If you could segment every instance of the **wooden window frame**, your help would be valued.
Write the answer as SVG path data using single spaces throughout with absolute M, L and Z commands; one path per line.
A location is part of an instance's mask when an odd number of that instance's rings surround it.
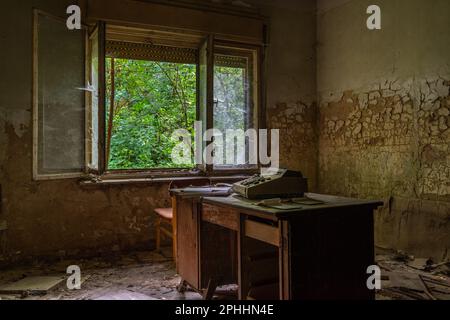
M 43 180 L 88 177 L 96 179 L 107 179 L 116 177 L 132 179 L 137 178 L 166 179 L 191 176 L 208 176 L 212 177 L 242 175 L 253 173 L 254 169 L 241 168 L 223 169 L 218 170 L 207 166 L 190 169 L 158 168 L 123 170 L 107 170 L 106 147 L 106 138 L 105 63 L 105 44 L 107 32 L 107 26 L 119 25 L 124 29 L 130 28 L 137 30 L 136 35 L 146 43 L 148 39 L 155 40 L 161 45 L 158 33 L 169 35 L 185 35 L 181 42 L 183 45 L 199 39 L 210 38 L 210 48 L 214 48 L 215 43 L 226 43 L 233 46 L 257 48 L 258 53 L 257 58 L 258 97 L 257 116 L 259 129 L 265 128 L 265 95 L 264 70 L 265 48 L 267 42 L 267 22 L 265 18 L 256 13 L 247 17 L 240 14 L 240 10 L 236 10 L 236 16 L 228 14 L 221 9 L 214 10 L 213 15 L 222 16 L 227 22 L 229 16 L 232 21 L 241 23 L 240 19 L 249 23 L 251 32 L 230 27 L 234 23 L 217 22 L 205 20 L 206 25 L 190 24 L 191 20 L 187 20 L 188 25 L 178 22 L 184 19 L 172 19 L 169 26 L 162 23 L 148 24 L 149 16 L 153 15 L 157 22 L 162 17 L 161 13 L 155 15 L 154 12 L 163 12 L 171 16 L 178 17 L 186 10 L 175 6 L 176 10 L 163 6 L 158 6 L 156 11 L 148 4 L 133 4 L 134 13 L 121 13 L 117 11 L 105 12 L 103 7 L 94 5 L 89 7 L 82 0 L 83 11 L 83 21 L 89 24 L 82 23 L 82 27 L 86 29 L 85 51 L 85 60 L 86 87 L 91 76 L 90 35 L 91 28 L 96 24 L 104 27 L 100 31 L 99 52 L 103 52 L 103 58 L 98 62 L 104 62 L 99 67 L 99 81 L 98 122 L 98 127 L 96 131 L 98 138 L 96 145 L 88 144 L 91 137 L 89 121 L 95 120 L 90 113 L 90 103 L 93 93 L 86 89 L 85 96 L 86 124 L 85 133 L 85 169 L 81 168 L 80 172 L 54 173 L 49 174 L 39 173 L 38 156 L 38 105 L 37 100 L 38 70 L 37 59 L 38 49 L 37 18 L 40 13 L 57 19 L 64 23 L 67 17 L 59 17 L 33 8 L 33 36 L 32 40 L 33 64 L 32 74 L 33 88 L 32 100 L 33 132 L 33 153 L 32 172 L 34 180 Z M 93 147 L 98 153 L 98 162 L 93 166 L 89 158 Z M 215 59 L 211 59 L 211 68 L 213 69 Z M 120 37 L 122 30 L 118 30 L 116 36 Z M 208 112 L 211 119 L 212 105 Z M 197 104 L 197 118 L 199 115 L 199 108 Z M 115 1 L 112 6 L 116 6 L 119 2 Z M 145 32 L 141 36 L 138 32 Z M 199 89 L 197 84 L 197 98 Z M 212 49 L 211 54 L 215 56 Z M 114 14 L 110 16 L 108 12 Z M 200 16 L 204 16 L 203 11 Z
M 108 178 L 115 177 L 124 177 L 131 178 L 129 177 L 144 178 L 149 177 L 153 178 L 158 177 L 173 177 L 196 176 L 201 176 L 202 174 L 201 169 L 200 171 L 194 163 L 193 168 L 167 168 L 161 167 L 138 169 L 108 169 L 108 160 L 106 157 L 107 152 L 106 147 L 106 142 L 107 136 L 105 136 L 105 144 L 103 152 L 104 152 L 104 162 L 103 166 L 104 170 L 100 175 Z M 198 97 L 198 71 L 199 67 L 198 60 L 197 56 L 195 63 L 197 71 L 197 84 L 196 91 Z M 106 127 L 106 103 L 101 105 L 104 109 L 101 114 L 105 114 L 105 120 L 104 122 Z M 139 43 L 136 39 L 131 38 L 133 43 Z M 196 117 L 198 117 L 198 107 L 196 107 Z M 103 94 L 106 99 L 106 85 L 105 88 L 105 93 Z M 107 57 L 105 50 L 105 62 Z M 106 69 L 104 78 L 106 79 Z M 127 28 L 124 26 L 118 26 L 120 27 Z M 110 39 L 106 38 L 105 40 L 107 41 Z M 175 42 L 174 46 L 177 47 Z M 124 34 L 120 35 L 124 37 Z M 168 45 L 165 43 L 166 47 Z M 152 29 L 148 29 L 149 31 Z M 168 40 L 170 44 L 170 40 Z
M 213 43 L 214 49 L 214 54 L 232 55 L 241 50 L 246 53 L 241 55 L 244 56 L 250 57 L 254 60 L 253 67 L 253 82 L 252 95 L 251 99 L 253 100 L 252 113 L 252 125 L 256 130 L 261 129 L 265 129 L 266 125 L 264 120 L 261 118 L 261 114 L 265 112 L 262 102 L 263 101 L 262 88 L 262 69 L 263 63 L 262 46 L 251 44 L 247 44 L 239 42 L 227 40 L 218 40 Z M 258 173 L 260 170 L 260 164 L 253 165 L 248 165 L 227 167 L 215 167 L 214 165 L 210 165 L 209 171 L 211 175 L 216 175 L 220 176 L 246 173 L 251 174 Z M 259 144 L 256 149 L 259 151 Z M 214 109 L 214 105 L 210 108 Z M 212 115 L 214 121 L 214 115 Z M 259 153 L 257 157 L 259 158 Z
M 117 177 L 128 178 L 147 178 L 197 176 L 230 176 L 238 174 L 252 174 L 259 171 L 259 166 L 249 166 L 226 168 L 215 168 L 211 165 L 196 165 L 192 168 L 159 168 L 137 169 L 117 169 L 111 170 L 107 169 L 106 148 L 106 136 L 104 133 L 103 140 L 103 148 L 98 150 L 104 154 L 101 158 L 99 152 L 99 162 L 102 157 L 103 163 L 99 165 L 98 175 L 107 178 Z M 263 54 L 264 50 L 263 45 L 257 45 L 253 43 L 248 43 L 224 39 L 224 36 L 219 39 L 215 39 L 214 35 L 208 34 L 203 37 L 208 41 L 208 47 L 211 48 L 212 59 L 208 59 L 209 67 L 212 71 L 211 75 L 213 76 L 214 64 L 214 55 L 216 51 L 216 45 L 223 52 L 222 48 L 228 47 L 234 50 L 241 49 L 249 52 L 254 51 L 255 67 L 254 73 L 256 73 L 254 87 L 252 91 L 257 95 L 253 98 L 257 101 L 253 107 L 256 114 L 255 119 L 257 129 L 265 129 L 263 94 Z M 197 59 L 197 108 L 196 117 L 198 121 L 200 117 L 199 98 L 199 74 L 200 68 L 198 58 Z M 211 126 L 213 122 L 213 104 L 209 103 L 207 107 L 207 128 Z M 99 114 L 106 115 L 106 106 L 105 102 L 98 106 L 104 110 L 99 110 Z M 210 80 L 209 90 L 213 90 L 213 79 Z M 104 118 L 103 125 L 106 126 L 106 116 Z M 101 132 L 99 132 L 99 138 L 101 138 Z M 212 92 L 207 93 L 212 96 Z M 106 62 L 106 53 L 104 59 Z M 107 74 L 104 74 L 104 80 Z M 127 26 L 119 26 L 124 28 Z M 102 94 L 106 98 L 105 93 Z M 105 35 L 105 41 L 107 40 Z

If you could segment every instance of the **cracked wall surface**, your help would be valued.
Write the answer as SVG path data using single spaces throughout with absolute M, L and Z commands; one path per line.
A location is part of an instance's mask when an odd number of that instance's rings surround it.
M 280 166 L 296 170 L 300 170 L 304 176 L 308 178 L 308 185 L 309 191 L 314 191 L 317 187 L 317 137 L 316 122 L 317 124 L 317 107 L 315 103 L 306 104 L 300 101 L 293 103 L 278 103 L 275 107 L 268 110 L 268 120 L 270 128 L 279 129 L 280 139 L 280 148 L 279 152 L 282 157 L 280 161 Z
M 308 180 L 309 189 L 315 191 L 317 184 L 317 138 L 316 125 L 317 115 L 316 92 L 316 53 L 315 49 L 316 35 L 316 4 L 314 0 L 297 1 L 289 0 L 276 3 L 278 7 L 268 6 L 262 6 L 262 13 L 270 18 L 269 25 L 270 32 L 265 65 L 267 71 L 266 88 L 266 116 L 268 129 L 279 129 L 280 139 L 280 166 L 294 170 L 300 170 Z M 268 3 L 275 2 L 268 0 L 258 0 L 257 2 Z
M 364 1 L 336 1 L 336 6 L 328 6 L 319 10 L 318 25 L 318 96 L 320 108 L 319 135 L 319 188 L 320 192 L 363 198 L 384 200 L 386 205 L 375 213 L 376 245 L 383 247 L 401 249 L 421 257 L 432 257 L 435 261 L 450 260 L 450 57 L 447 53 L 450 49 L 450 34 L 436 30 L 449 30 L 450 25 L 442 13 L 450 11 L 450 2 L 437 0 L 430 6 L 428 2 L 419 0 L 407 1 L 379 1 L 382 12 L 382 30 L 373 32 L 364 28 L 366 16 L 357 13 L 363 13 L 368 4 Z M 348 25 L 349 18 L 361 16 Z
M 355 197 L 384 199 L 387 205 L 376 214 L 378 245 L 401 248 L 423 255 L 433 253 L 435 258 L 441 260 L 448 258 L 448 245 L 450 241 L 450 121 L 449 113 L 450 103 L 450 82 L 442 79 L 435 79 L 397 86 L 390 81 L 377 88 L 370 88 L 366 91 L 345 91 L 337 101 L 321 103 L 320 140 L 320 190 L 325 193 L 346 195 Z

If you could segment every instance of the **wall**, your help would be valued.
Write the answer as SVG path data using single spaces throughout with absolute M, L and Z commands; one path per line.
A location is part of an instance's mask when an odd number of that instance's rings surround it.
M 317 85 L 320 108 L 319 163 L 320 192 L 366 198 L 378 198 L 386 200 L 386 206 L 376 214 L 376 244 L 382 247 L 402 249 L 420 257 L 433 257 L 436 261 L 450 259 L 450 92 L 450 23 L 446 13 L 450 11 L 450 2 L 446 0 L 381 0 L 376 2 L 382 9 L 382 30 L 370 32 L 366 27 L 366 9 L 372 2 L 365 0 L 319 1 L 317 26 L 318 38 L 317 65 Z
M 152 247 L 151 211 L 155 207 L 168 206 L 167 185 L 161 185 L 109 187 L 90 189 L 82 188 L 76 179 L 37 182 L 32 180 L 32 126 L 31 122 L 32 100 L 32 6 L 51 12 L 60 13 L 73 1 L 10 1 L 2 4 L 0 24 L 1 51 L 0 56 L 1 69 L 0 86 L 0 181 L 2 191 L 0 221 L 6 221 L 7 229 L 1 232 L 0 263 L 29 260 L 36 256 L 84 256 L 130 248 Z
M 167 184 L 145 185 L 130 185 L 86 188 L 80 186 L 76 179 L 37 182 L 32 180 L 32 126 L 31 121 L 32 101 L 32 8 L 34 7 L 61 15 L 73 1 L 49 0 L 22 0 L 18 1 L 3 1 L 0 13 L 0 40 L 2 44 L 0 53 L 0 183 L 2 192 L 0 218 L 0 229 L 6 224 L 6 230 L 0 230 L 0 264 L 30 260 L 36 257 L 87 256 L 121 250 L 153 247 L 153 208 L 169 206 Z M 282 138 L 281 161 L 283 165 L 303 170 L 315 185 L 315 152 L 308 154 L 313 148 L 314 131 L 315 59 L 314 49 L 315 21 L 314 1 L 303 1 L 298 6 L 295 1 L 287 2 L 288 7 L 275 8 L 275 1 L 256 0 L 256 4 L 262 6 L 263 13 L 272 18 L 271 33 L 271 47 L 268 53 L 268 99 L 270 126 L 276 127 L 280 126 L 286 138 Z M 300 121 L 303 129 L 291 127 L 293 121 Z M 286 45 L 293 46 L 286 51 Z
M 280 166 L 301 171 L 307 177 L 310 190 L 316 190 L 317 180 L 317 140 L 316 123 L 317 119 L 316 96 L 316 55 L 315 51 L 316 33 L 315 29 L 316 21 L 316 3 L 312 0 L 301 1 L 291 0 L 278 1 L 270 0 L 256 0 L 260 5 L 262 13 L 270 18 L 269 46 L 267 50 L 266 68 L 267 72 L 266 82 L 267 86 L 267 120 L 268 128 L 280 129 Z

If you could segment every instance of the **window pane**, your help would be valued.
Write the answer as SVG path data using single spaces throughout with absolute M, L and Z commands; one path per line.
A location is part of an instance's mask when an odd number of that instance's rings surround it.
M 250 54 L 237 55 L 215 54 L 214 79 L 214 128 L 220 130 L 223 136 L 222 140 L 216 140 L 216 144 L 223 153 L 223 156 L 216 160 L 215 166 L 219 168 L 234 167 L 249 164 L 249 141 L 245 137 L 244 132 L 251 128 L 256 128 L 255 114 L 253 96 L 254 98 L 254 75 L 253 56 Z
M 196 114 L 196 65 L 153 61 L 107 58 L 107 142 L 109 153 L 108 169 L 140 169 L 163 168 L 180 168 L 180 165 L 172 162 L 171 153 L 175 143 L 171 140 L 172 133 L 177 129 L 186 129 L 192 133 Z M 113 115 L 112 122 L 109 121 L 111 105 L 113 101 Z M 113 87 L 115 98 L 111 101 Z M 109 140 L 108 132 L 112 133 Z
M 37 158 L 35 162 L 37 178 L 59 174 L 80 173 L 84 171 L 85 94 L 82 89 L 85 85 L 85 30 L 69 31 L 64 23 L 51 17 L 41 14 L 37 14 L 36 28 L 37 44 L 35 66 L 37 73 L 35 80 L 36 106 L 35 114 L 36 120 L 36 138 Z

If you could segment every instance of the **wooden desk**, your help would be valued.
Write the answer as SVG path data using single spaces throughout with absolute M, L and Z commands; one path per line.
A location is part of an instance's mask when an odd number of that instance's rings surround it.
M 254 202 L 236 196 L 224 197 L 204 197 L 202 203 L 201 221 L 237 232 L 239 299 L 270 299 L 274 298 L 285 299 L 374 299 L 374 291 L 368 290 L 366 284 L 368 276 L 366 272 L 367 267 L 374 264 L 374 243 L 373 210 L 384 203 L 377 201 L 369 201 L 314 194 L 306 194 L 310 198 L 320 200 L 324 204 L 307 205 L 291 210 L 283 210 L 257 206 Z M 201 257 L 209 261 L 209 256 Z
M 216 285 L 224 284 L 237 283 L 236 269 L 237 265 L 236 240 L 237 234 L 231 231 L 214 225 L 201 223 L 201 196 L 208 196 L 223 197 L 229 195 L 229 187 L 194 187 L 192 188 L 175 189 L 169 190 L 173 199 L 173 206 L 176 219 L 175 223 L 177 232 L 177 273 L 181 276 L 182 281 L 179 287 L 179 291 L 184 291 L 186 284 L 199 291 L 205 289 L 205 298 L 210 298 L 214 291 Z M 220 279 L 215 276 L 220 275 Z

